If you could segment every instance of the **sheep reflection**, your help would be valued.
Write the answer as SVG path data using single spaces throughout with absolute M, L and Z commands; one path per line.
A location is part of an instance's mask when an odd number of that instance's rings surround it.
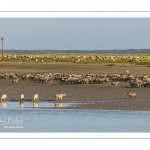
M 20 107 L 24 107 L 24 101 L 22 100 L 20 100 Z
M 35 102 L 33 102 L 33 107 L 37 108 L 38 106 L 38 102 L 33 101 Z
M 63 104 L 61 103 L 54 103 L 55 108 L 59 108 L 63 107 Z
M 6 108 L 7 104 L 7 101 L 3 100 L 1 102 L 1 106 L 4 108 Z

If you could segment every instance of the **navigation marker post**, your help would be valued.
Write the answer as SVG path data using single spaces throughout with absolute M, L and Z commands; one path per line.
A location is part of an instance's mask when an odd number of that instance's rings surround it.
M 4 55 L 3 43 L 4 39 L 5 38 L 1 38 L 2 44 L 2 53 L 1 64 L 1 68 L 3 68 Z

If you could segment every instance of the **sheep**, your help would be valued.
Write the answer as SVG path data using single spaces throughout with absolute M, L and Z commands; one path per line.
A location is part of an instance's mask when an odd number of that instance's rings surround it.
M 41 80 L 40 78 L 41 82 L 46 84 L 48 81 L 48 79 L 46 78 L 41 78 Z
M 115 82 L 111 82 L 111 86 L 115 85 L 117 88 L 117 86 L 119 83 L 119 81 Z
M 12 84 L 15 83 L 17 84 L 19 80 L 19 78 L 15 78 L 17 79 L 12 79 Z
M 136 82 L 133 81 L 128 84 L 130 84 L 132 88 L 137 87 L 140 85 Z
M 24 100 L 24 94 L 21 94 L 20 96 L 20 100 Z
M 34 101 L 39 100 L 39 98 L 38 94 L 34 94 L 34 98 L 33 99 Z
M 131 97 L 136 98 L 136 93 L 127 93 L 129 96 L 129 98 L 133 98 Z
M 129 75 L 129 71 L 127 70 L 125 71 L 127 75 Z
M 4 101 L 7 99 L 7 95 L 5 94 L 4 93 L 1 97 L 1 101 L 3 101 L 4 99 Z
M 63 96 L 66 96 L 66 94 L 56 94 L 54 99 L 58 101 L 58 100 L 62 100 Z

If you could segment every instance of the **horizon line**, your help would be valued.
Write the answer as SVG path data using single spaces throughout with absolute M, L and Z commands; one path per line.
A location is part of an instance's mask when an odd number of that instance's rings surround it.
M 81 49 L 83 50 L 79 49 L 4 49 L 7 50 L 22 50 L 20 51 L 27 50 L 34 50 L 37 51 L 35 50 L 48 51 L 46 50 L 51 51 L 57 51 L 55 50 L 60 51 L 107 51 L 111 50 L 109 51 L 116 50 L 149 50 L 150 48 L 128 48 L 126 49 L 99 49 L 95 50 L 97 49 L 93 50 L 91 50 Z M 0 50 L 2 50 L 1 48 Z

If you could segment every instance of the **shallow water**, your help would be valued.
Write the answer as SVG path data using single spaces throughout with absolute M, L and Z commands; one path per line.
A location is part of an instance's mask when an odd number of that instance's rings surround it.
M 38 108 L 34 108 L 32 102 L 24 102 L 24 106 L 22 109 L 19 102 L 7 102 L 7 106 L 3 108 L 0 104 L 0 132 L 150 132 L 150 111 L 123 111 L 115 110 L 117 111 L 111 110 L 75 110 L 59 109 L 55 108 L 53 102 L 42 102 L 38 103 Z M 77 103 L 63 103 L 63 106 L 75 105 Z
M 83 53 L 83 54 L 87 53 L 102 54 L 108 54 L 106 53 L 111 54 L 150 54 L 150 49 L 125 49 L 127 50 L 119 49 L 121 50 L 117 49 L 119 50 L 57 50 L 57 54 L 68 53 L 66 54 L 70 53 L 74 53 L 72 54 L 77 53 L 77 54 L 79 53 Z M 5 53 L 8 54 L 19 54 L 17 53 L 22 54 L 56 54 L 56 50 L 5 50 Z

